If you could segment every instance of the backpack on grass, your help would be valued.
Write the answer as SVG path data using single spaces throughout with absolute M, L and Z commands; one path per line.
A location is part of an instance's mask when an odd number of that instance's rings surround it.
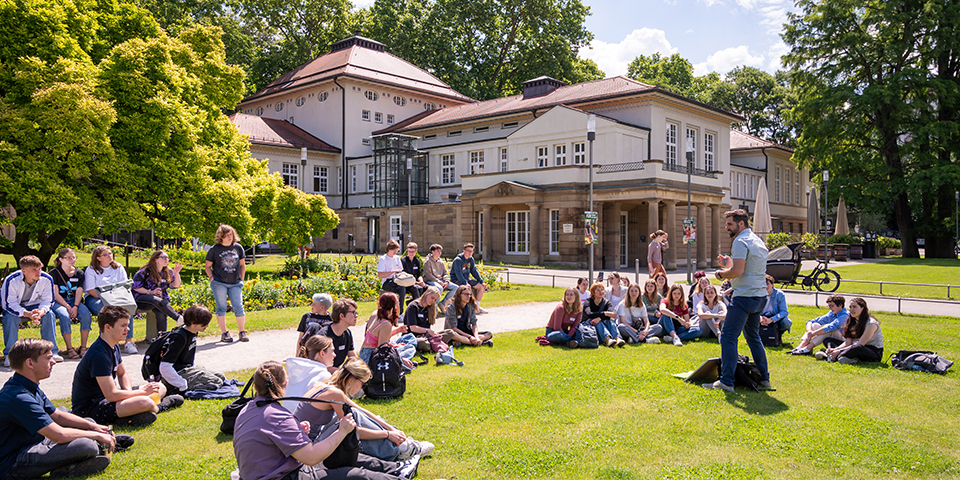
M 586 322 L 582 322 L 578 327 L 582 337 L 581 341 L 578 348 L 585 349 L 599 348 L 599 338 L 595 327 Z
M 168 341 L 171 334 L 178 331 L 181 327 L 177 327 L 169 331 L 161 334 L 150 344 L 144 354 L 141 371 L 144 380 L 150 382 L 160 377 L 160 360 L 168 349 Z
M 387 342 L 374 350 L 369 359 L 368 365 L 373 377 L 364 385 L 364 392 L 366 396 L 373 399 L 392 398 L 399 398 L 405 393 L 406 381 L 401 360 L 397 350 Z
M 774 322 L 768 325 L 760 325 L 759 330 L 759 335 L 764 346 L 769 346 L 778 347 L 782 345 L 779 329 L 777 322 Z
M 890 362 L 893 367 L 903 370 L 915 370 L 933 373 L 944 374 L 947 370 L 953 366 L 954 362 L 947 360 L 933 352 L 929 351 L 917 351 L 901 350 L 891 355 Z

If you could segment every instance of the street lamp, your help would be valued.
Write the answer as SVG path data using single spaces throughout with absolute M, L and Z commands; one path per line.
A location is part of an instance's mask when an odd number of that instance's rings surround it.
M 412 242 L 412 179 L 413 161 L 412 157 L 408 157 L 406 161 L 406 166 L 408 177 L 408 221 L 406 229 L 408 231 L 406 243 Z
M 300 177 L 300 189 L 305 192 L 306 163 L 307 165 L 307 148 L 302 146 L 301 151 L 301 165 L 302 167 Z
M 958 254 L 957 249 L 959 243 L 960 245 L 960 191 L 955 191 L 955 213 L 956 217 L 955 222 L 955 241 L 954 245 L 955 249 L 955 254 Z
M 694 164 L 694 154 L 693 139 L 687 136 L 686 143 L 687 177 L 687 194 L 688 198 L 687 215 L 684 224 L 687 225 L 691 218 L 691 175 Z M 688 284 L 692 284 L 691 255 L 691 246 L 689 240 L 686 243 L 687 248 L 686 265 L 687 280 Z
M 806 189 L 806 200 L 807 200 L 806 204 L 808 209 L 809 209 L 809 199 L 811 190 L 811 186 L 807 186 Z M 807 218 L 808 222 L 807 228 L 808 232 L 810 227 L 809 222 L 809 218 L 810 220 L 809 213 L 808 214 Z
M 593 212 L 594 205 L 593 202 L 593 145 L 596 135 L 596 116 L 590 113 L 587 120 L 587 138 L 589 145 L 589 212 Z M 594 245 L 592 242 L 589 247 L 589 267 L 588 282 L 593 282 L 594 264 Z
M 825 269 L 829 264 L 829 259 L 828 240 L 829 228 L 827 218 L 828 198 L 829 170 L 823 170 L 824 200 L 824 237 Z

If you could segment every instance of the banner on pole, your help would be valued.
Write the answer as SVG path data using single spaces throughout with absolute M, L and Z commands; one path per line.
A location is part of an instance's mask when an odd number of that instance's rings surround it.
M 587 211 L 584 215 L 584 222 L 585 226 L 584 239 L 586 245 L 591 245 L 598 242 L 598 213 Z
M 683 244 L 696 244 L 696 218 L 683 218 Z

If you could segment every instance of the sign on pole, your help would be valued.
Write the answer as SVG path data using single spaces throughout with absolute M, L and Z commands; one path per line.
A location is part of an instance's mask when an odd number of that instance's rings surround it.
M 598 213 L 588 211 L 584 213 L 585 235 L 584 240 L 586 245 L 591 245 L 598 242 Z
M 683 218 L 683 244 L 696 244 L 696 219 L 691 217 L 689 218 Z

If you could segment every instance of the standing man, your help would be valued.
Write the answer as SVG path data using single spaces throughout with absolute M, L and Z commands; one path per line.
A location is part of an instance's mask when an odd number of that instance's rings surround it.
M 54 301 L 54 282 L 51 276 L 42 272 L 43 264 L 36 256 L 28 255 L 19 259 L 20 270 L 14 272 L 5 278 L 0 289 L 0 302 L 3 310 L 2 325 L 4 336 L 4 367 L 10 367 L 11 363 L 7 355 L 17 341 L 20 324 L 23 319 L 39 322 L 41 337 L 52 343 L 53 359 L 57 362 L 63 362 L 63 357 L 59 355 L 56 342 L 55 317 L 52 308 Z
M 18 341 L 10 351 L 11 365 L 15 373 L 0 390 L 0 450 L 0 478 L 38 478 L 49 472 L 51 478 L 94 475 L 104 470 L 110 464 L 110 457 L 100 454 L 100 444 L 109 452 L 130 447 L 134 439 L 128 435 L 113 435 L 107 426 L 98 424 L 65 411 L 56 409 L 39 386 L 39 381 L 50 377 L 55 363 L 52 351 L 53 346 L 49 341 L 31 338 Z
M 767 298 L 765 273 L 768 250 L 763 242 L 748 226 L 748 214 L 742 209 L 725 212 L 725 228 L 733 240 L 731 251 L 732 255 L 718 255 L 718 260 L 723 268 L 715 273 L 719 280 L 730 279 L 733 291 L 732 298 L 723 327 L 720 341 L 721 347 L 721 374 L 719 379 L 711 384 L 702 384 L 705 389 L 721 389 L 730 393 L 734 393 L 734 378 L 738 357 L 737 343 L 742 332 L 754 358 L 752 358 L 764 377 L 759 386 L 764 389 L 770 389 L 769 374 L 765 352 L 759 333 L 761 314 L 766 304 Z
M 484 314 L 488 312 L 480 306 L 480 302 L 485 291 L 486 287 L 480 274 L 476 267 L 476 260 L 472 257 L 475 247 L 472 243 L 468 243 L 463 246 L 462 253 L 456 256 L 451 267 L 451 282 L 457 285 L 469 285 L 473 288 L 478 310 L 477 314 Z

